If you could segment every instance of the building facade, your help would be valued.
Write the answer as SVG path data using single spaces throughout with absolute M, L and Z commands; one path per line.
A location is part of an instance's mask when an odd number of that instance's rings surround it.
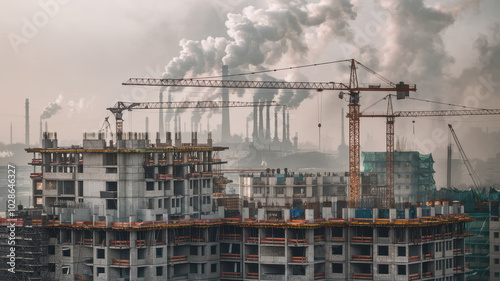
M 425 191 L 433 189 L 436 185 L 433 176 L 435 172 L 433 168 L 434 161 L 431 154 L 423 155 L 416 151 L 394 151 L 394 186 L 395 202 L 397 203 L 425 201 L 424 195 Z M 386 152 L 362 152 L 364 172 L 369 173 L 376 173 L 378 176 L 378 184 L 385 185 L 386 179 Z
M 216 154 L 226 148 L 212 146 L 210 138 L 206 144 L 199 144 L 194 133 L 190 143 L 182 143 L 177 134 L 173 143 L 167 132 L 167 143 L 151 143 L 145 135 L 126 134 L 124 139 L 108 145 L 101 135 L 85 135 L 82 147 L 58 147 L 56 135 L 45 134 L 42 148 L 27 150 L 33 154 L 33 198 L 36 206 L 46 214 L 40 225 L 48 232 L 43 275 L 45 280 L 300 280 L 465 280 L 466 267 L 465 224 L 470 221 L 459 204 L 439 203 L 435 206 L 416 206 L 405 209 L 347 208 L 347 177 L 336 174 L 303 174 L 270 170 L 257 176 L 240 175 L 240 197 L 235 201 L 220 197 L 220 190 L 213 190 L 220 179 L 219 166 L 224 163 Z M 363 188 L 373 189 L 374 174 L 365 177 Z

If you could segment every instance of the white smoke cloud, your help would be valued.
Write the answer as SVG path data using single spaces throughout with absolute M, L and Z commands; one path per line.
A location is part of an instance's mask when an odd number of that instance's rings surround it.
M 382 1 L 381 4 L 390 14 L 384 33 L 385 44 L 382 49 L 382 66 L 386 73 L 397 73 L 399 79 L 406 81 L 419 81 L 419 88 L 436 91 L 442 86 L 445 78 L 449 76 L 448 69 L 454 62 L 454 58 L 447 52 L 442 38 L 445 31 L 454 24 L 458 16 L 466 10 L 471 9 L 477 6 L 477 0 L 454 2 L 454 7 L 438 6 L 428 6 L 421 0 L 413 1 L 406 0 L 402 1 Z
M 81 113 L 90 109 L 91 109 L 95 99 L 95 95 L 91 97 L 93 98 L 89 99 L 82 97 L 76 100 L 71 100 L 66 103 L 69 113 L 69 117 L 70 117 L 75 113 Z
M 61 95 L 59 95 L 56 100 L 55 102 L 50 102 L 44 109 L 41 114 L 40 118 L 43 119 L 47 119 L 51 117 L 55 114 L 60 110 L 62 109 L 63 100 L 63 96 Z
M 6 158 L 11 157 L 15 154 L 11 151 L 0 151 L 0 158 Z
M 179 55 L 171 60 L 167 65 L 164 77 L 169 78 L 182 78 L 189 74 L 194 76 L 205 75 L 220 75 L 221 64 L 228 65 L 231 73 L 261 70 L 285 59 L 289 62 L 298 63 L 306 61 L 311 54 L 320 54 L 322 49 L 334 39 L 352 42 L 353 35 L 348 22 L 356 18 L 356 12 L 353 5 L 348 1 L 322 0 L 316 3 L 311 3 L 304 0 L 285 1 L 281 0 L 273 0 L 265 10 L 251 6 L 244 8 L 241 13 L 228 13 L 226 24 L 228 37 L 208 37 L 200 41 L 184 39 L 180 41 L 181 50 Z M 297 102 L 296 106 L 309 95 L 305 92 L 300 97 L 294 100 L 287 98 L 288 100 Z M 242 93 L 241 89 L 238 94 Z

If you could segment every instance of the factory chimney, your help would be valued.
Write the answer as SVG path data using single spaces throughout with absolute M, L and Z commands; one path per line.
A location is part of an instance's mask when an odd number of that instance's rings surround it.
M 145 131 L 147 135 L 149 132 L 149 118 L 147 117 L 145 117 Z
M 170 126 L 171 114 L 172 114 L 168 108 L 165 112 L 165 123 L 166 131 L 171 131 Z M 171 93 L 172 92 L 168 91 L 168 95 L 167 102 L 169 103 L 169 107 L 170 107 L 171 99 Z
M 258 106 L 254 105 L 253 112 L 253 142 L 256 142 L 258 138 L 258 120 L 257 107 Z M 255 102 L 255 99 L 254 100 Z
M 283 115 L 282 117 L 283 127 L 282 131 L 283 130 L 282 142 L 284 143 L 286 140 L 286 114 L 285 109 L 287 108 L 283 107 L 282 108 Z
M 274 137 L 274 141 L 279 141 L 278 138 L 278 113 L 276 109 L 275 111 L 275 126 Z
M 287 141 L 290 141 L 290 134 L 289 129 L 290 129 L 289 125 L 290 127 L 289 120 L 289 110 L 287 113 L 287 131 L 286 129 L 287 133 Z
M 259 108 L 259 139 L 261 139 L 261 141 L 264 137 L 264 131 L 263 114 L 263 109 L 264 109 L 261 105 Z
M 29 146 L 29 100 L 30 99 L 26 98 L 25 103 L 25 145 L 28 146 Z
M 245 141 L 248 142 L 249 140 L 249 122 L 247 119 L 246 126 L 246 137 Z
M 270 100 L 267 100 L 266 103 L 266 129 L 265 138 L 266 140 L 270 140 L 271 139 L 270 134 Z
M 45 121 L 45 132 L 48 132 L 48 123 L 49 122 Z
M 176 135 L 178 131 L 177 120 L 177 116 L 178 115 L 174 116 L 174 132 Z
M 163 115 L 163 111 L 161 108 L 159 111 L 159 127 L 160 141 L 164 134 L 164 130 Z M 163 102 L 163 91 L 161 90 L 159 94 L 159 101 L 160 103 Z
M 227 107 L 223 107 L 222 110 L 222 121 L 221 140 L 224 144 L 225 143 L 229 142 L 231 134 L 230 133 L 230 125 L 229 108 Z M 224 102 L 228 102 L 229 100 L 229 92 L 227 88 L 222 88 L 222 101 Z M 223 80 L 227 80 L 228 72 L 228 66 L 223 64 L 222 69 L 222 78 Z

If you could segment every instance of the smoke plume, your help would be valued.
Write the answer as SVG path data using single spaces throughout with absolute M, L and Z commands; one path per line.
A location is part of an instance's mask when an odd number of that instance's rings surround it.
M 63 96 L 61 95 L 59 95 L 55 102 L 50 102 L 44 109 L 41 114 L 40 118 L 43 119 L 47 119 L 51 117 L 55 114 L 60 110 L 62 109 Z
M 404 1 L 384 1 L 380 4 L 391 14 L 387 20 L 387 25 L 384 29 L 385 44 L 382 49 L 381 54 L 383 54 L 382 65 L 386 73 L 397 73 L 400 80 L 405 81 L 419 81 L 419 89 L 424 89 L 435 92 L 443 88 L 444 78 L 449 77 L 448 69 L 454 62 L 454 58 L 447 52 L 442 38 L 445 31 L 454 24 L 461 13 L 468 9 L 476 7 L 478 0 L 456 2 L 452 9 L 445 6 L 427 6 L 423 0 L 414 1 L 406 0 Z
M 350 42 L 353 36 L 348 21 L 355 19 L 356 13 L 352 4 L 348 1 L 322 0 L 316 3 L 309 3 L 304 0 L 287 1 L 283 0 L 272 0 L 267 9 L 261 9 L 251 6 L 244 8 L 240 14 L 228 14 L 226 23 L 227 31 L 227 37 L 208 37 L 200 41 L 184 39 L 180 41 L 181 50 L 179 55 L 171 60 L 167 65 L 164 77 L 173 78 L 182 78 L 189 74 L 195 76 L 203 74 L 219 74 L 221 63 L 226 64 L 233 73 L 239 72 L 254 71 L 276 64 L 284 59 L 296 63 L 304 62 L 310 53 L 319 54 L 333 38 Z M 284 99 L 294 102 L 295 108 L 308 95 L 304 93 L 295 99 L 288 97 Z
M 11 157 L 15 154 L 14 153 L 10 151 L 0 151 L 0 158 L 4 158 Z

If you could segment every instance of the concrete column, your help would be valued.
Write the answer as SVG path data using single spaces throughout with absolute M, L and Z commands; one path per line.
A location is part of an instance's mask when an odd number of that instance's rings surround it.
M 167 164 L 168 164 L 170 165 L 166 168 L 168 169 L 168 173 L 173 175 L 173 165 L 172 167 L 173 161 L 173 153 L 167 153 Z
M 290 219 L 290 209 L 284 209 L 283 212 L 283 216 L 285 221 L 291 220 Z
M 225 216 L 224 217 L 225 213 L 224 206 L 218 206 L 218 214 L 219 218 L 224 218 Z
M 259 209 L 257 209 L 258 219 L 259 220 L 265 220 L 265 209 L 261 208 Z
M 443 213 L 443 206 L 441 205 L 437 205 L 433 208 L 435 208 L 435 213 L 434 217 L 437 213 L 437 215 L 442 215 Z
M 417 213 L 417 218 L 422 218 L 422 207 L 417 207 L 416 211 Z
M 332 218 L 332 208 L 330 207 L 323 207 L 322 210 L 322 218 L 324 218 L 328 220 L 330 218 Z
M 353 208 L 348 208 L 348 217 L 349 219 L 357 217 L 355 215 L 355 209 Z
M 436 216 L 436 212 L 435 207 L 431 207 L 430 212 L 430 216 L 432 217 Z
M 184 153 L 182 154 L 183 158 L 183 164 L 186 163 L 188 163 L 188 154 L 186 153 Z M 188 173 L 188 166 L 183 166 L 183 170 L 184 176 Z
M 305 209 L 305 219 L 311 221 L 309 222 L 314 222 L 314 210 L 312 209 Z
M 409 209 L 405 209 L 405 219 L 409 219 Z
M 373 220 L 374 223 L 378 217 L 378 208 L 375 208 L 371 211 L 373 212 L 372 216 Z
M 389 216 L 390 222 L 394 222 L 392 221 L 397 218 L 397 216 L 396 209 L 389 209 Z
M 242 217 L 243 221 L 245 219 L 249 219 L 249 209 L 248 207 L 244 207 L 242 213 Z

